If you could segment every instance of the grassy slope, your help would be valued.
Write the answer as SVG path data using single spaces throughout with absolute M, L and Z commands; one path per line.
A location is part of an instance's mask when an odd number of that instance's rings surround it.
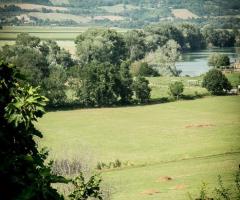
M 51 150 L 51 156 L 58 158 L 72 158 L 86 155 L 92 163 L 99 161 L 109 162 L 119 158 L 122 161 L 129 161 L 136 166 L 114 171 L 103 172 L 103 177 L 115 190 L 113 199 L 123 200 L 128 199 L 136 200 L 143 199 L 186 199 L 186 195 L 187 191 L 195 192 L 203 179 L 212 185 L 216 179 L 217 174 L 223 174 L 229 182 L 232 173 L 240 161 L 240 153 L 225 154 L 228 152 L 239 152 L 240 128 L 239 122 L 240 118 L 239 96 L 233 97 L 212 97 L 191 101 L 183 101 L 159 105 L 119 108 L 91 109 L 70 111 L 52 112 L 46 114 L 44 118 L 40 120 L 38 126 L 44 132 L 44 137 L 41 142 L 41 146 L 48 146 Z M 162 176 L 170 176 L 174 178 L 172 181 L 166 182 L 162 181 L 158 182 L 156 180 Z M 153 195 L 142 194 L 146 190 L 153 190 L 161 192 Z

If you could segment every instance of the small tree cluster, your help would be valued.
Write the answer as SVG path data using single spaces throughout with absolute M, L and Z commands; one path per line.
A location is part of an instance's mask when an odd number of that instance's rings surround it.
M 208 65 L 213 67 L 216 68 L 222 68 L 229 67 L 230 64 L 230 60 L 228 56 L 223 54 L 215 53 L 211 55 L 210 56 L 208 60 Z
M 224 94 L 228 91 L 231 90 L 232 87 L 230 83 L 224 74 L 220 71 L 216 69 L 213 69 L 206 73 L 206 74 L 203 79 L 203 81 L 202 86 L 205 88 L 214 95 L 220 95 Z

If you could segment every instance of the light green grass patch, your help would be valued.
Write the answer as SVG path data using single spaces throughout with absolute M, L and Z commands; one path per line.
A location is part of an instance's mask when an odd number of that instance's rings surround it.
M 148 78 L 152 90 L 151 93 L 151 97 L 152 99 L 167 98 L 169 97 L 169 84 L 177 81 L 181 81 L 184 85 L 184 91 L 183 95 L 191 97 L 201 96 L 205 96 L 209 94 L 207 90 L 206 89 L 201 87 L 202 78 L 204 78 L 202 76 L 194 77 L 169 77 L 165 76 L 167 77 L 154 77 Z M 196 85 L 191 85 L 189 81 L 198 81 L 198 84 Z
M 96 167 L 97 161 L 108 162 L 118 159 L 123 162 L 128 161 L 134 164 L 134 166 L 115 170 L 106 171 L 102 174 L 105 181 L 114 188 L 113 199 L 119 200 L 132 199 L 130 200 L 161 199 L 170 199 L 179 200 L 186 199 L 186 192 L 189 191 L 194 193 L 198 190 L 197 186 L 201 185 L 201 181 L 209 182 L 212 185 L 216 183 L 217 175 L 222 173 L 226 178 L 226 183 L 231 182 L 231 176 L 240 161 L 240 154 L 234 152 L 240 152 L 240 147 L 239 143 L 240 139 L 240 109 L 239 104 L 240 100 L 240 96 L 228 96 L 224 97 L 211 97 L 190 101 L 181 101 L 170 103 L 146 106 L 115 108 L 91 109 L 82 109 L 70 111 L 49 112 L 42 118 L 36 126 L 43 132 L 44 136 L 40 143 L 40 147 L 47 146 L 50 150 L 50 157 L 60 159 L 70 159 L 84 156 L 88 158 L 91 167 Z M 158 178 L 163 176 L 171 176 L 174 180 L 167 182 L 157 182 Z M 156 190 L 160 192 L 152 195 L 144 194 L 150 190 Z

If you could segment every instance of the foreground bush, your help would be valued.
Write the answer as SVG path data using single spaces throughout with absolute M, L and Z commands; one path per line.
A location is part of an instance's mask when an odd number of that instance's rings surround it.
M 5 199 L 9 200 L 14 199 L 22 199 L 26 200 L 31 199 L 41 200 L 56 199 L 63 199 L 51 185 L 51 183 L 60 182 L 67 182 L 64 178 L 51 173 L 51 165 L 43 165 L 47 155 L 46 151 L 39 152 L 33 136 L 42 137 L 42 135 L 34 126 L 33 122 L 43 115 L 44 111 L 43 107 L 46 105 L 47 99 L 43 96 L 39 95 L 39 88 L 35 88 L 27 85 L 21 85 L 19 82 L 20 75 L 16 72 L 15 68 L 1 62 L 0 67 L 0 92 L 1 96 L 0 101 L 0 158 L 1 162 L 0 167 L 0 199 Z
M 71 183 L 75 186 L 69 197 L 75 200 L 84 200 L 91 196 L 101 200 L 100 184 L 101 180 L 98 176 L 94 175 L 86 182 L 82 174 L 72 180 L 68 180 L 61 176 L 52 173 L 52 161 L 47 165 L 44 164 L 48 154 L 46 150 L 39 151 L 36 142 L 34 141 L 34 137 L 38 137 L 42 138 L 42 134 L 34 126 L 34 122 L 44 114 L 44 106 L 46 105 L 47 99 L 39 94 L 39 89 L 22 83 L 20 81 L 21 77 L 16 70 L 16 68 L 4 63 L 0 63 L 0 149 L 0 199 L 13 200 L 56 200 L 65 199 L 50 185 L 53 183 Z
M 220 71 L 216 69 L 213 69 L 206 73 L 206 74 L 203 79 L 203 81 L 202 86 L 205 88 L 214 95 L 221 95 L 225 93 L 230 90 L 231 90 L 232 87 L 230 83 L 223 73 Z

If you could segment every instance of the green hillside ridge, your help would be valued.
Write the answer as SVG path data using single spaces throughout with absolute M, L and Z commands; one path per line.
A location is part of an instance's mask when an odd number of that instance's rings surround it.
M 66 8 L 67 10 L 44 8 L 42 9 L 43 14 L 48 13 L 63 13 L 63 19 L 66 14 L 65 19 L 61 20 L 55 20 L 59 17 L 48 18 L 40 17 L 35 14 L 30 14 L 30 20 L 22 22 L 20 20 L 16 21 L 14 17 L 20 14 L 28 14 L 27 8 L 20 11 L 13 8 L 10 9 L 0 10 L 3 17 L 2 23 L 7 25 L 11 24 L 18 25 L 26 24 L 39 25 L 69 25 L 67 26 L 88 25 L 94 26 L 98 25 L 111 27 L 132 28 L 141 28 L 151 23 L 156 23 L 168 21 L 185 22 L 183 21 L 201 24 L 202 26 L 209 23 L 217 24 L 218 28 L 234 26 L 237 28 L 240 20 L 237 16 L 240 12 L 239 0 L 233 0 L 229 2 L 215 0 L 201 0 L 197 1 L 189 0 L 182 1 L 178 0 L 156 0 L 144 1 L 130 0 L 126 1 L 122 0 L 87 0 L 89 1 L 77 0 L 22 0 L 12 1 L 0 0 L 0 4 L 27 3 L 60 6 Z M 67 14 L 79 15 L 79 16 L 92 18 L 92 20 L 86 23 L 86 20 L 78 21 L 68 17 Z M 187 9 L 179 16 L 174 15 L 174 9 Z M 223 18 L 213 18 L 217 16 L 225 16 Z M 118 20 L 113 20 L 116 16 Z M 207 16 L 211 18 L 206 19 Z

